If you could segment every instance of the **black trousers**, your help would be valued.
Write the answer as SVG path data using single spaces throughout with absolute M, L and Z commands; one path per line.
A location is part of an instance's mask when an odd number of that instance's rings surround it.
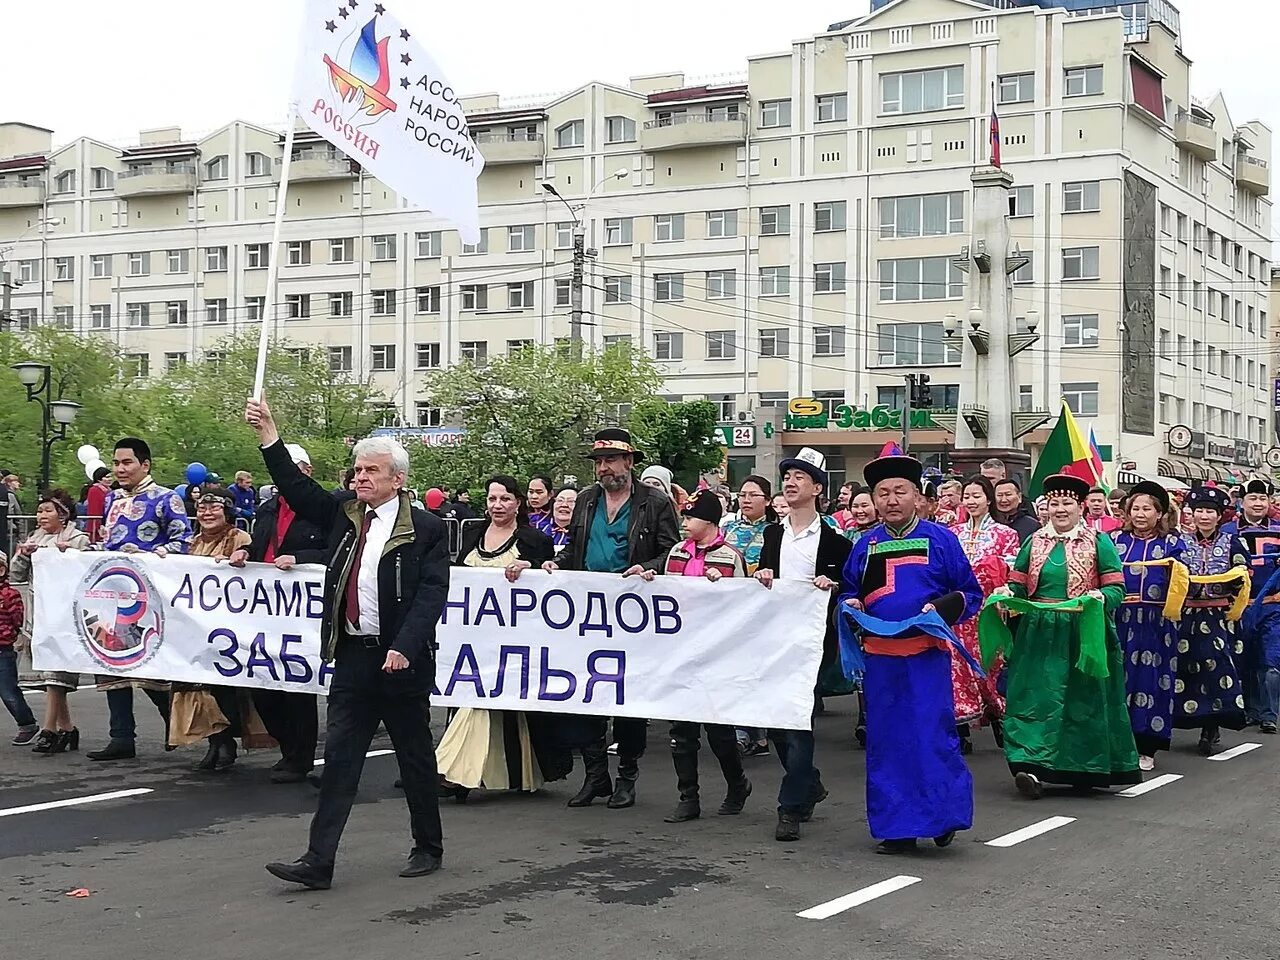
M 277 690 L 253 689 L 254 705 L 268 732 L 279 744 L 284 764 L 291 770 L 309 772 L 313 767 L 318 737 L 317 697 L 312 694 L 293 693 Z
M 384 724 L 396 753 L 406 798 L 415 847 L 439 857 L 443 852 L 442 829 L 437 798 L 438 774 L 429 720 L 429 696 L 432 679 L 429 661 L 395 673 L 383 673 L 386 647 L 366 648 L 348 639 L 340 642 L 328 697 L 325 755 L 317 812 L 312 820 L 307 860 L 320 868 L 333 869 L 339 841 L 354 802 L 366 755 L 380 722 Z
M 730 726 L 717 724 L 702 724 L 684 721 L 673 721 L 670 726 L 671 748 L 673 757 L 677 760 L 677 775 L 681 775 L 680 757 L 696 757 L 700 749 L 703 730 L 713 755 L 717 758 L 726 781 L 731 786 L 740 783 L 744 773 L 734 728 Z M 690 771 L 696 791 L 697 766 L 695 761 Z

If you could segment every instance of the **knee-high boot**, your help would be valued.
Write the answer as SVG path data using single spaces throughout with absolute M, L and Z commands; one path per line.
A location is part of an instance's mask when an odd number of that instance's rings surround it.
M 698 755 L 696 751 L 682 750 L 680 753 L 673 752 L 673 761 L 676 772 L 680 797 L 677 805 L 671 815 L 665 818 L 666 823 L 678 823 L 700 818 L 700 807 L 698 773 Z
M 595 798 L 610 797 L 613 792 L 613 786 L 608 767 L 608 756 L 604 742 L 599 741 L 580 748 L 585 771 L 584 783 L 578 793 L 568 801 L 568 807 L 585 807 L 591 805 Z

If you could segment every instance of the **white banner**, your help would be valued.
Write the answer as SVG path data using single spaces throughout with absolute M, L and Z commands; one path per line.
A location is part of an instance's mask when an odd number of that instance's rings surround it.
M 480 242 L 477 184 L 485 162 L 468 129 L 466 116 L 455 92 L 417 36 L 381 2 L 339 9 L 331 0 L 308 0 L 304 7 L 301 45 L 293 90 L 299 117 L 314 131 L 356 161 L 402 197 L 454 223 L 465 243 Z
M 804 581 L 777 581 L 769 591 L 754 581 L 660 577 L 651 583 L 604 574 L 528 571 L 515 585 L 507 582 L 500 571 L 453 568 L 449 600 L 437 633 L 436 703 L 443 705 L 723 723 L 743 727 L 809 728 L 826 618 L 827 596 Z M 239 570 L 198 557 L 45 550 L 34 556 L 34 669 L 324 693 L 332 667 L 320 663 L 319 630 L 323 607 L 322 568 L 310 565 L 287 572 L 255 563 Z

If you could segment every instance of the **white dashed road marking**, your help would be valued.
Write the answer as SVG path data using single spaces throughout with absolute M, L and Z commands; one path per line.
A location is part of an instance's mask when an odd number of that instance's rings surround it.
M 1174 774 L 1165 774 L 1118 792 L 1115 796 L 1132 798 L 1140 796 L 1159 788 L 1182 779 L 1182 775 Z
M 901 875 L 877 883 L 833 900 L 818 905 L 796 914 L 798 918 L 817 920 L 825 919 L 920 882 L 922 878 Z
M 105 793 L 78 797 L 8 808 L 0 809 L 0 817 L 4 817 L 112 800 L 128 798 L 153 793 L 151 788 L 134 788 Z
M 1252 742 L 1250 743 L 1244 743 L 1209 757 L 1207 758 L 1212 761 L 1226 761 L 1252 751 L 1261 747 L 1260 743 Z
M 366 758 L 371 758 L 393 754 L 395 750 L 387 749 L 382 749 L 378 750 L 373 750 L 366 753 Z M 325 760 L 322 758 L 314 761 L 313 766 L 318 767 L 325 764 Z
M 1054 816 L 992 840 L 986 842 L 986 845 L 1002 848 L 1011 847 L 1048 832 L 1075 822 L 1075 818 L 1059 816 Z

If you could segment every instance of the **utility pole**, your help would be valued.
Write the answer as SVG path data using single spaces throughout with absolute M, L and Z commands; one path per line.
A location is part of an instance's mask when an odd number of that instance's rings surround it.
M 7 264 L 0 260 L 0 332 L 11 328 L 12 321 L 11 304 L 11 292 L 18 287 L 12 280 L 12 276 Z
M 585 257 L 585 229 L 580 219 L 575 219 L 573 230 L 573 264 L 570 293 L 571 316 L 570 325 L 570 335 L 571 349 L 575 356 L 581 356 L 584 275 Z
M 910 456 L 910 445 L 911 415 L 916 392 L 917 374 L 906 374 L 905 378 L 907 386 L 902 416 L 902 433 L 903 439 L 902 446 L 903 454 Z

